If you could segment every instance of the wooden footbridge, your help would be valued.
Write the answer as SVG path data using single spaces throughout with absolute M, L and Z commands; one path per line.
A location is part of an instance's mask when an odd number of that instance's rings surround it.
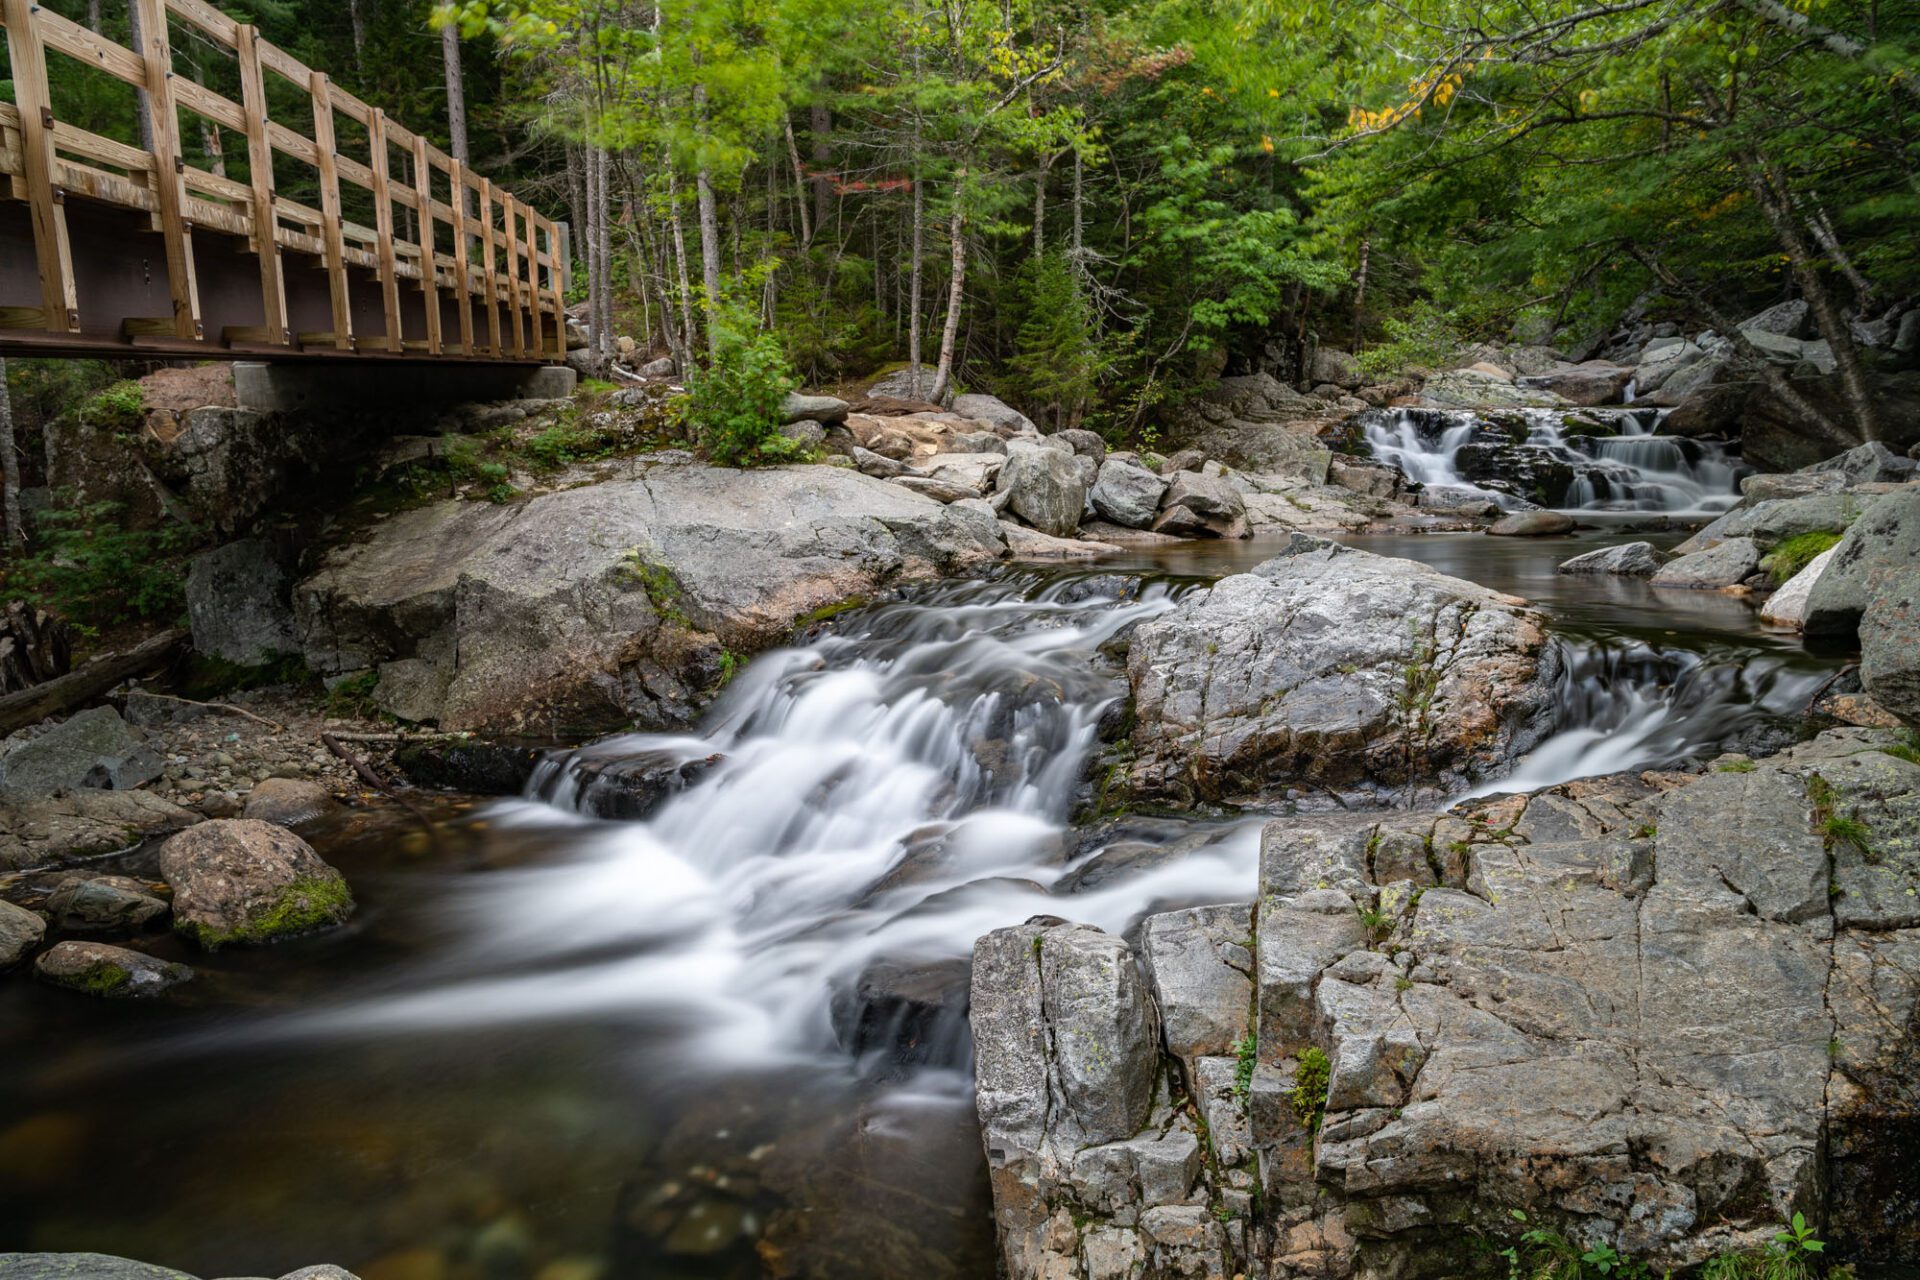
M 0 83 L 0 355 L 152 355 L 255 360 L 332 359 L 543 364 L 564 359 L 564 229 L 391 119 L 203 0 L 132 0 L 136 49 L 123 46 L 33 0 L 0 0 L 12 101 Z M 117 93 L 126 110 L 102 111 Z

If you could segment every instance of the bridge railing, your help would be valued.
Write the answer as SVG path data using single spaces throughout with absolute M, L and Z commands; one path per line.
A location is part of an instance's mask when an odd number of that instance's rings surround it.
M 205 349 L 206 354 L 334 353 L 521 360 L 563 359 L 566 264 L 560 227 L 414 133 L 203 0 L 132 0 L 140 48 L 127 48 L 31 0 L 0 0 L 14 101 L 0 100 L 0 214 L 9 201 L 27 208 L 38 301 L 5 295 L 29 291 L 22 262 L 14 291 L 0 269 L 0 338 L 26 330 L 39 339 L 111 338 L 165 350 Z M 136 89 L 150 145 L 130 146 L 58 117 L 47 65 L 55 57 L 68 59 Z M 133 261 L 91 264 L 126 251 L 93 220 L 78 268 L 69 215 L 84 209 L 134 211 L 146 251 L 164 260 L 164 299 L 153 278 L 149 314 L 102 314 L 111 304 L 145 297 L 123 279 Z M 170 28 L 175 20 L 238 65 L 239 101 L 208 87 L 199 67 L 177 68 Z M 284 105 L 290 85 L 310 115 L 308 132 L 278 122 L 269 108 L 270 88 Z M 222 128 L 245 139 L 244 182 L 227 176 L 218 140 Z M 236 297 L 235 250 L 256 260 L 258 303 Z M 317 193 L 311 205 L 286 198 L 275 181 L 276 165 L 302 174 L 298 189 Z M 347 205 L 371 210 L 371 226 L 348 217 Z M 181 128 L 182 114 L 198 118 L 198 139 Z M 361 156 L 350 155 L 342 131 L 362 142 Z

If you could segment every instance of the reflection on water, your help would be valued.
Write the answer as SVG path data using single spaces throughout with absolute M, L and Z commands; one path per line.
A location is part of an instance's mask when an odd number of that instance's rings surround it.
M 750 663 L 696 736 L 629 735 L 551 761 L 528 798 L 448 814 L 436 839 L 365 815 L 314 837 L 353 881 L 364 907 L 352 929 L 267 952 L 196 958 L 203 975 L 175 1005 L 108 1009 L 19 981 L 0 983 L 0 1090 L 17 1104 L 0 1123 L 0 1247 L 105 1248 L 210 1274 L 279 1272 L 322 1257 L 395 1276 L 741 1275 L 982 1276 L 992 1268 L 986 1192 L 968 1094 L 963 975 L 951 969 L 980 933 L 1047 911 L 1122 930 L 1152 909 L 1252 895 L 1260 815 L 1226 823 L 1137 818 L 1077 832 L 1069 822 L 1123 679 L 1102 647 L 1197 583 L 1265 561 L 1274 545 L 1254 541 L 1127 553 L 1090 568 L 1011 571 L 986 581 L 941 584 L 841 619 L 831 636 Z M 1758 631 L 1749 605 L 1730 597 L 1552 574 L 1558 560 L 1621 537 L 1595 534 L 1536 543 L 1469 535 L 1354 540 L 1534 599 L 1555 616 L 1567 660 L 1563 730 L 1520 765 L 1523 782 L 1693 758 L 1768 729 L 1829 667 Z

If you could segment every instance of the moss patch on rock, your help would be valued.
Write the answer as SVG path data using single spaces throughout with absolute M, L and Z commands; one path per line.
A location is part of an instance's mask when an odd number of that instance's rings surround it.
M 343 878 L 337 875 L 301 878 L 286 886 L 269 907 L 233 928 L 219 929 L 195 921 L 179 921 L 176 928 L 203 949 L 212 952 L 231 945 L 262 945 L 333 926 L 344 921 L 355 907 L 351 892 Z

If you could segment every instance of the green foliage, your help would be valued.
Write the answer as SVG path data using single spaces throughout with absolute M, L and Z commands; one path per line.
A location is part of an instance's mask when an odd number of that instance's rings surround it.
M 325 703 L 328 715 L 343 718 L 371 718 L 378 714 L 379 709 L 373 695 L 380 678 L 377 671 L 370 670 L 338 680 L 328 689 Z
M 39 545 L 12 575 L 14 584 L 44 599 L 54 610 L 87 627 L 113 626 L 137 620 L 172 621 L 184 610 L 185 552 L 192 540 L 185 530 L 171 525 L 152 531 L 125 528 L 121 522 L 123 507 L 117 502 L 101 502 L 79 507 L 56 506 L 39 517 Z
M 144 391 L 138 383 L 130 380 L 115 383 L 99 391 L 89 398 L 80 411 L 83 419 L 90 427 L 113 431 L 133 431 L 141 425 L 144 411 Z
M 724 466 L 746 466 L 802 460 L 807 452 L 804 446 L 780 434 L 780 405 L 796 383 L 778 339 L 773 334 L 755 329 L 737 313 L 715 321 L 716 353 L 709 368 L 694 371 L 687 379 L 689 398 L 687 418 L 713 463 Z
M 1840 541 L 1841 535 L 1832 531 L 1820 530 L 1800 534 L 1782 541 L 1768 555 L 1768 571 L 1776 585 L 1784 584 L 1802 570 L 1815 559 Z
M 1082 421 L 1109 363 L 1101 349 L 1099 332 L 1086 293 L 1064 254 L 1052 253 L 1023 265 L 1016 288 L 1021 304 L 1017 309 L 1017 328 L 1007 376 L 1001 380 L 1000 390 L 1037 422 L 1056 430 L 1076 426 Z
M 1324 1116 L 1331 1072 L 1331 1064 L 1325 1053 L 1315 1045 L 1304 1049 L 1298 1054 L 1294 1086 L 1290 1094 L 1290 1102 L 1296 1116 L 1309 1132 L 1317 1134 Z
M 1702 1269 L 1702 1280 L 1815 1280 L 1820 1276 L 1849 1274 L 1846 1268 L 1825 1266 L 1824 1246 L 1800 1212 L 1796 1212 L 1790 1223 L 1775 1235 L 1771 1244 L 1759 1254 L 1724 1254 L 1709 1261 Z
M 1591 1280 L 1595 1277 L 1617 1277 L 1621 1280 L 1652 1280 L 1652 1274 L 1644 1265 L 1621 1256 L 1611 1244 L 1601 1241 L 1583 1249 L 1558 1231 L 1542 1226 L 1529 1226 L 1517 1243 L 1501 1251 L 1508 1264 L 1509 1280 Z M 1522 1210 L 1510 1210 L 1516 1223 L 1527 1224 L 1528 1218 Z
M 1257 1061 L 1257 1036 L 1250 1030 L 1234 1043 L 1235 1067 L 1234 1092 L 1236 1097 L 1244 1098 L 1249 1094 Z
M 1754 761 L 1747 759 L 1736 759 L 1724 762 L 1716 766 L 1716 771 L 1724 773 L 1749 773 L 1754 771 L 1757 767 Z
M 1429 301 L 1422 299 L 1411 304 L 1400 314 L 1386 318 L 1383 322 L 1388 341 L 1361 352 L 1358 361 L 1363 371 L 1374 377 L 1398 376 L 1416 368 L 1432 368 L 1441 365 L 1461 347 L 1463 340 L 1452 318 Z

